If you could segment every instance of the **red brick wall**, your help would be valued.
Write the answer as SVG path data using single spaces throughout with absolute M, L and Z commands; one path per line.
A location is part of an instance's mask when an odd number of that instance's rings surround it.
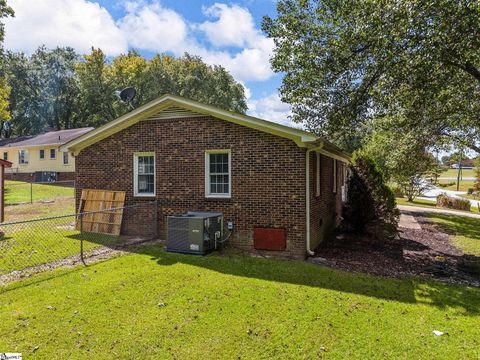
M 187 211 L 219 211 L 224 213 L 226 221 L 233 221 L 235 229 L 232 245 L 249 250 L 253 249 L 252 233 L 255 226 L 285 228 L 287 232 L 287 248 L 285 252 L 272 254 L 296 257 L 305 257 L 305 150 L 297 147 L 292 141 L 210 117 L 187 118 L 140 122 L 81 151 L 76 160 L 77 201 L 83 188 L 118 190 L 126 191 L 126 205 L 150 200 L 133 198 L 133 152 L 156 151 L 156 192 L 158 203 L 159 235 L 165 239 L 166 216 Z M 204 178 L 205 149 L 230 149 L 232 168 L 232 199 L 205 199 Z M 138 226 L 136 220 L 126 219 L 124 231 L 128 233 L 142 233 L 146 225 Z
M 312 152 L 310 155 L 310 181 L 311 233 L 311 246 L 312 250 L 329 236 L 339 223 L 342 212 L 342 205 L 341 194 L 343 179 L 342 162 L 338 161 L 326 156 Z M 317 197 L 317 183 L 316 179 L 317 173 L 317 156 L 320 156 L 320 195 Z M 337 190 L 335 194 L 333 191 L 333 164 L 335 160 L 337 163 Z

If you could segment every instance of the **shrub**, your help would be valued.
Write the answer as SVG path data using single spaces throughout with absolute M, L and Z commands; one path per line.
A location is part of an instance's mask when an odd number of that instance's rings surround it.
M 467 199 L 462 199 L 450 197 L 445 194 L 441 194 L 437 196 L 437 206 L 440 207 L 454 209 L 459 210 L 470 211 L 471 209 L 471 204 L 469 200 Z
M 471 194 L 470 195 L 474 193 L 474 189 L 472 188 L 468 188 L 467 190 L 467 194 Z
M 344 210 L 344 222 L 358 232 L 370 232 L 383 237 L 396 235 L 399 217 L 399 212 L 396 207 L 395 196 L 392 190 L 386 185 L 382 173 L 374 161 L 370 157 L 354 154 L 350 168 L 351 175 L 348 182 L 347 189 L 348 195 Z
M 443 187 L 443 188 L 452 186 L 456 184 L 456 182 L 454 181 L 450 182 L 444 183 L 438 183 L 438 186 Z

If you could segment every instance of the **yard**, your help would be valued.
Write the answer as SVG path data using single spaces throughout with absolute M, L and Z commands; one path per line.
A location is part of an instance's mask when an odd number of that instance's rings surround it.
M 27 358 L 81 358 L 102 357 L 135 358 L 140 354 L 147 358 L 323 358 L 478 358 L 480 354 L 480 289 L 462 285 L 449 285 L 413 276 L 406 276 L 396 279 L 340 270 L 341 263 L 334 269 L 299 261 L 285 261 L 242 256 L 232 251 L 203 257 L 166 253 L 159 244 L 129 247 L 126 255 L 84 266 L 52 270 L 0 287 L 0 350 L 22 352 Z M 16 261 L 49 260 L 78 252 L 78 234 L 74 229 L 59 225 L 49 232 L 39 230 L 25 237 L 23 243 L 32 246 L 21 249 L 14 243 Z M 432 213 L 429 218 L 452 235 L 455 245 L 469 253 L 478 255 L 480 237 L 478 220 Z M 72 199 L 46 204 L 23 205 L 7 207 L 7 215 L 26 218 L 60 215 L 74 210 Z M 44 251 L 58 247 L 59 240 L 72 246 L 58 251 Z M 92 237 L 85 247 L 97 247 L 102 242 Z M 35 258 L 30 256 L 40 242 L 45 246 Z M 1 265 L 13 269 L 16 265 L 7 260 Z M 439 337 L 433 334 L 432 330 L 439 330 L 447 334 Z
M 74 193 L 74 188 L 71 186 L 66 186 L 42 184 L 31 184 L 26 182 L 14 181 L 7 181 L 5 183 L 5 205 L 14 204 L 43 201 L 69 197 L 73 199 Z
M 296 261 L 281 261 L 238 256 L 224 257 L 216 255 L 201 257 L 165 253 L 159 246 L 145 246 L 135 253 L 90 266 L 48 273 L 0 289 L 2 305 L 0 312 L 0 348 L 20 352 L 31 358 L 104 358 L 135 358 L 140 355 L 147 358 L 189 358 L 208 359 L 231 358 L 400 358 L 479 358 L 480 289 L 444 285 L 414 278 L 402 280 L 388 279 L 344 272 Z M 440 337 L 433 335 L 432 330 L 439 330 L 448 334 Z
M 441 214 L 436 213 L 432 213 L 428 215 L 431 220 L 439 224 L 441 228 L 445 230 L 448 233 L 452 235 L 453 243 L 464 252 L 471 255 L 480 256 L 480 219 L 474 218 Z
M 455 180 L 439 180 L 439 184 L 441 184 L 445 185 L 449 184 L 448 186 L 442 187 L 440 188 L 447 190 L 452 190 L 457 191 L 457 181 Z M 473 188 L 474 182 L 474 180 L 461 180 L 460 183 L 458 191 L 460 191 L 467 192 L 469 188 Z M 450 183 L 455 183 L 453 184 Z
M 436 205 L 436 201 L 427 200 L 425 199 L 421 199 L 417 198 L 410 202 L 405 198 L 396 198 L 396 201 L 398 205 L 416 206 L 420 207 L 429 208 L 437 208 Z M 478 208 L 479 207 L 473 206 L 471 208 L 471 212 L 474 213 L 478 213 L 480 212 Z M 462 212 L 464 211 L 448 209 L 454 211 Z
M 458 175 L 458 169 L 449 169 L 446 171 L 441 173 L 440 178 L 454 178 L 456 179 Z M 475 177 L 475 173 L 474 169 L 462 169 L 462 177 Z

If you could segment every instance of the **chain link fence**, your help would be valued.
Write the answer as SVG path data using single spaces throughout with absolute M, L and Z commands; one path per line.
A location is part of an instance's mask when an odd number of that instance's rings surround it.
M 33 183 L 17 181 L 5 180 L 5 205 L 12 205 L 29 203 L 54 201 L 60 198 L 74 198 L 75 181 L 39 182 Z
M 120 208 L 51 217 L 24 221 L 12 222 L 0 224 L 0 275 L 27 270 L 37 272 L 79 262 L 87 263 L 89 258 L 98 253 L 103 253 L 155 238 L 157 234 L 157 208 L 156 201 L 151 201 Z M 92 220 L 99 219 L 103 221 L 114 218 L 120 214 L 123 216 L 120 235 L 108 235 L 114 230 L 109 222 L 92 224 Z

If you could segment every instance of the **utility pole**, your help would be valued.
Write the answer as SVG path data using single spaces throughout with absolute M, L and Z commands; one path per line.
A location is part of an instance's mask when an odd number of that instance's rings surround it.
M 462 170 L 462 165 L 463 149 L 460 152 L 460 154 L 458 166 L 457 184 L 457 191 L 459 191 L 459 186 Z

